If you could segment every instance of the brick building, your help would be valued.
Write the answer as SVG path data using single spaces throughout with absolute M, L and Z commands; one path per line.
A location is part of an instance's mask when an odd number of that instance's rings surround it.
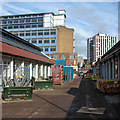
M 73 70 L 77 70 L 77 65 L 78 61 L 77 56 L 79 54 L 75 53 L 71 52 L 72 53 L 53 53 L 53 56 L 51 56 L 55 59 L 60 60 L 66 60 L 66 66 L 71 66 L 75 69 Z

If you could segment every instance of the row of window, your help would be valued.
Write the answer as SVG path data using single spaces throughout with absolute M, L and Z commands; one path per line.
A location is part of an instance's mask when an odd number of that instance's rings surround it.
M 40 32 L 36 33 L 38 32 L 34 32 L 32 33 L 20 33 L 19 36 L 29 36 L 33 35 L 31 36 L 44 35 L 56 35 L 56 32 L 49 32 L 51 33 L 47 32 Z M 18 37 L 18 34 L 14 34 L 17 35 Z
M 6 35 L 2 35 L 4 41 L 4 39 L 6 39 L 10 39 L 10 40 L 15 42 L 17 46 L 18 43 L 19 45 L 19 47 L 26 50 L 31 51 L 36 53 L 37 52 L 39 52 L 39 50 L 38 50 L 35 52 L 35 48 L 32 47 L 17 40 L 18 39 L 14 39 L 10 37 L 9 37 Z M 5 41 L 6 41 L 7 40 L 5 40 Z
M 54 55 L 55 60 L 56 59 L 60 57 L 60 58 L 65 59 L 66 57 L 66 55 Z M 69 58 L 71 59 L 75 59 L 76 57 L 76 55 L 70 55 Z
M 114 40 L 115 39 L 116 41 L 116 37 L 109 37 L 107 36 L 106 38 L 106 35 L 104 39 L 104 35 L 102 38 L 102 36 L 100 37 L 99 35 L 99 41 L 100 39 L 107 40 L 111 40 L 109 39 Z
M 43 17 L 43 16 L 39 14 L 37 15 L 26 15 L 14 16 L 4 17 L 4 19 L 9 19 L 20 18 L 24 18 L 37 17 Z
M 41 48 L 41 51 L 45 50 L 43 51 L 48 52 L 50 51 L 52 52 L 56 51 L 56 48 Z
M 34 23 L 38 22 L 43 23 L 43 18 L 39 18 L 35 19 L 37 18 L 33 18 L 31 19 L 21 19 L 17 20 L 19 19 L 15 20 L 4 20 L 3 19 L 2 24 L 8 24 L 21 23 L 32 23 L 36 22 Z
M 50 43 L 50 40 L 44 40 L 44 42 L 41 41 L 43 40 L 38 40 L 39 45 L 40 44 L 45 43 Z M 32 40 L 31 43 L 37 44 L 37 40 Z M 51 40 L 51 43 L 55 43 L 55 40 Z
M 29 25 L 31 24 L 27 25 L 12 25 L 6 26 L 2 26 L 3 29 L 12 29 L 25 28 L 38 28 L 36 27 L 40 28 L 38 27 L 43 27 L 43 24 L 35 24 Z

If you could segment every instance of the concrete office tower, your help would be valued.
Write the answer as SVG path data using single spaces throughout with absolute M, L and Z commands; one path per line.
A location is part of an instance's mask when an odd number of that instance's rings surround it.
M 52 53 L 56 53 L 57 51 L 57 28 L 53 28 L 53 27 L 58 26 L 65 26 L 66 12 L 65 10 L 59 10 L 57 15 L 51 12 L 47 13 L 37 13 L 27 14 L 15 15 L 1 16 L 0 19 L 0 27 L 28 41 L 41 48 L 42 51 L 46 54 L 51 57 L 52 55 Z
M 106 34 L 100 33 L 96 34 L 96 35 L 92 37 L 87 39 L 87 58 L 88 62 L 93 61 L 97 61 L 97 59 L 101 56 L 102 56 L 112 47 L 118 42 L 117 38 L 115 37 L 110 36 Z

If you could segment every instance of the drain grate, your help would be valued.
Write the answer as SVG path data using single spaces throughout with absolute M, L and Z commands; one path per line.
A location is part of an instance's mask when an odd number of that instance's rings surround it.
M 82 107 L 76 112 L 85 113 L 98 114 L 102 114 L 100 115 L 104 114 L 105 108 L 92 108 L 86 107 Z

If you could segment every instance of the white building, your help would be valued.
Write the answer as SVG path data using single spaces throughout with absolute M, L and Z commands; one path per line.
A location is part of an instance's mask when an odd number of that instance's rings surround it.
M 59 10 L 57 15 L 51 12 L 47 13 L 35 13 L 29 14 L 13 15 L 1 16 L 0 19 L 0 27 L 25 40 L 28 41 L 33 44 L 41 48 L 42 51 L 46 54 L 51 57 L 52 55 L 52 53 L 56 53 L 57 51 L 57 28 L 53 28 L 53 27 L 58 26 L 65 26 L 66 11 L 64 10 Z
M 106 34 L 100 33 L 96 34 L 96 35 L 92 37 L 87 39 L 87 58 L 88 62 L 93 61 L 97 61 L 97 59 L 101 56 L 102 56 L 111 48 L 118 42 L 117 38 L 115 37 L 110 36 Z

